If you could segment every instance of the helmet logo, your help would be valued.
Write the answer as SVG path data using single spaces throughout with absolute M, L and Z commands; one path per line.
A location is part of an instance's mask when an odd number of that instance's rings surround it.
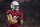
M 13 3 L 10 4 L 13 5 Z

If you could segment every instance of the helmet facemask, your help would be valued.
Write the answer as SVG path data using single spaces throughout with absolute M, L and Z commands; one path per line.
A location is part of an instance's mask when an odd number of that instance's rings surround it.
M 15 5 L 15 10 L 19 11 L 17 10 L 19 10 L 19 5 Z

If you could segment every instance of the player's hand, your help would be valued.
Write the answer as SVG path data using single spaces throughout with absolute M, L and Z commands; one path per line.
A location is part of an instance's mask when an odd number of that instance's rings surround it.
M 14 20 L 14 22 L 19 22 L 16 20 Z
M 23 24 L 23 20 L 21 18 L 20 23 Z
M 14 20 L 10 23 L 13 24 L 14 24 L 18 22 L 17 20 Z

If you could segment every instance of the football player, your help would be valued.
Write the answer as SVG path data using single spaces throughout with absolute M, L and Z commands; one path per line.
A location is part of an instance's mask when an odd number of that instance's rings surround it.
M 19 3 L 17 1 L 13 1 L 11 4 L 11 9 L 13 10 L 8 10 L 6 14 L 7 14 L 8 22 L 8 27 L 19 27 L 20 24 L 23 24 L 23 12 L 21 11 L 19 11 Z

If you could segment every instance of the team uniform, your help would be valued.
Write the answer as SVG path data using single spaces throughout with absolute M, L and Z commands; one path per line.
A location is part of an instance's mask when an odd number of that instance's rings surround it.
M 8 27 L 19 27 L 20 23 L 20 19 L 23 19 L 23 12 L 21 11 L 13 12 L 15 11 L 9 10 L 9 12 L 8 10 L 6 14 L 8 15 L 11 14 L 14 21 L 16 19 L 18 22 L 15 24 L 10 24 L 9 20 L 8 23 Z M 15 17 L 17 18 L 14 18 Z

